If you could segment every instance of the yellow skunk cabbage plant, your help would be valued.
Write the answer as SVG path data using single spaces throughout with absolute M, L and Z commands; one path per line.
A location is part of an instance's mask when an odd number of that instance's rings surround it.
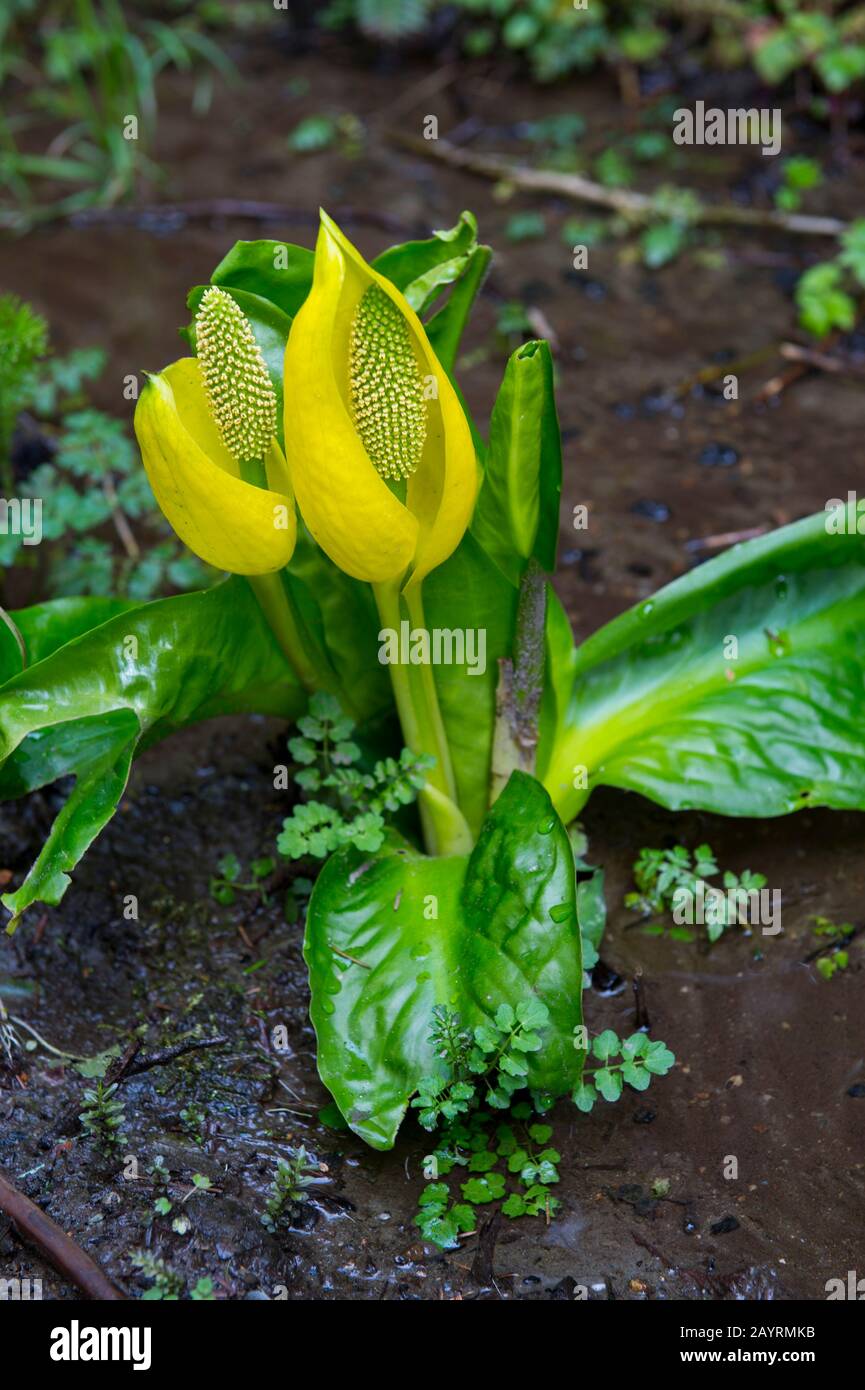
M 0 798 L 16 798 L 72 772 L 75 783 L 33 867 L 3 898 L 12 930 L 32 903 L 60 904 L 73 869 L 118 807 L 136 751 L 189 724 L 222 712 L 272 714 L 300 724 L 291 842 L 314 843 L 321 858 L 340 841 L 332 809 L 308 799 L 324 783 L 362 808 L 362 831 L 327 858 L 308 904 L 305 943 L 320 1072 L 349 1126 L 376 1147 L 389 1147 L 409 1104 L 429 1117 L 458 1105 L 469 1081 L 440 1076 L 442 1020 L 456 1015 L 472 1044 L 458 1054 L 459 1067 L 484 1073 L 484 1044 L 508 1060 L 491 1095 L 528 1087 L 539 1106 L 569 1092 L 582 1110 L 672 1065 L 664 1046 L 628 1038 L 615 1064 L 603 1035 L 593 1043 L 594 1079 L 586 1081 L 581 991 L 603 922 L 601 875 L 575 860 L 566 827 L 599 784 L 626 788 L 670 808 L 700 808 L 737 816 L 778 816 L 811 805 L 865 809 L 865 537 L 830 529 L 821 514 L 729 550 L 576 644 L 552 581 L 560 522 L 561 450 L 549 347 L 526 341 L 508 360 L 485 438 L 467 413 L 455 378 L 460 340 L 491 256 L 468 213 L 453 228 L 366 259 L 324 213 L 315 251 L 275 241 L 239 242 L 189 298 L 188 356 L 149 376 L 135 414 L 143 462 L 165 516 L 188 546 L 227 575 L 210 589 L 142 605 L 105 599 L 57 600 L 14 613 L 0 629 Z M 316 738 L 333 751 L 325 783 L 309 765 Z M 590 597 L 576 616 L 587 627 Z
M 405 620 L 415 632 L 426 632 L 420 588 L 424 577 L 456 551 L 468 527 L 477 497 L 478 464 L 470 428 L 455 390 L 406 296 L 386 277 L 367 264 L 327 214 L 322 215 L 311 291 L 296 317 L 286 348 L 284 383 L 286 448 L 299 505 L 311 534 L 331 560 L 349 575 L 372 583 L 383 630 L 398 631 Z M 410 749 L 435 759 L 420 803 L 426 842 L 436 852 L 469 850 L 472 834 L 459 808 L 451 757 L 429 664 L 397 663 L 390 666 L 398 711 Z

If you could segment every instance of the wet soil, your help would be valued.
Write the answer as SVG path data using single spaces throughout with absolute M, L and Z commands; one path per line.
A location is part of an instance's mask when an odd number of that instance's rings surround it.
M 0 978 L 8 1008 L 62 1052 L 95 1055 L 141 1028 L 147 1053 L 198 1032 L 228 1041 L 124 1081 L 126 1178 L 78 1135 L 83 1078 L 41 1047 L 0 1072 L 0 1166 L 134 1294 L 144 1287 L 129 1254 L 142 1246 L 166 1259 L 188 1284 L 210 1274 L 221 1297 L 570 1299 L 580 1284 L 595 1298 L 824 1298 L 826 1281 L 861 1267 L 865 1193 L 865 1079 L 861 943 L 853 943 L 849 970 L 825 982 L 813 964 L 812 916 L 863 924 L 862 816 L 818 813 L 759 823 L 666 813 L 629 794 L 599 793 L 584 813 L 593 861 L 606 866 L 610 923 L 586 1016 L 591 1030 L 632 1028 L 637 1003 L 680 1060 L 666 1080 L 586 1117 L 560 1107 L 553 1141 L 563 1155 L 558 1220 L 509 1223 L 447 1255 L 422 1245 L 412 1224 L 427 1138 L 409 1126 L 392 1154 L 379 1155 L 318 1121 L 327 1097 L 316 1076 L 298 926 L 287 926 L 276 907 L 217 907 L 206 892 L 218 854 L 232 849 L 244 861 L 269 847 L 286 808 L 272 788 L 274 724 L 233 719 L 188 732 L 148 752 L 136 767 L 122 810 L 83 862 L 60 909 L 33 916 L 1 950 Z M 276 200 L 296 210 L 282 225 L 196 219 L 179 231 L 113 224 L 49 229 L 5 246 L 1 280 L 49 315 L 58 347 L 107 343 L 111 356 L 99 403 L 119 413 L 122 377 L 177 356 L 184 297 L 237 237 L 278 236 L 309 243 L 318 201 L 337 211 L 365 254 L 475 209 L 498 258 L 464 346 L 463 387 L 481 422 L 490 410 L 506 349 L 494 336 L 497 306 L 514 299 L 543 314 L 555 334 L 566 467 L 558 589 L 581 636 L 689 567 L 694 539 L 789 521 L 856 487 L 863 473 L 861 388 L 843 376 L 806 376 L 769 407 L 748 400 L 779 367 L 776 359 L 741 376 L 738 404 L 698 390 L 671 407 L 663 394 L 714 361 L 734 361 L 792 333 L 791 278 L 825 248 L 777 238 L 730 238 L 711 264 L 696 251 L 652 274 L 614 244 L 590 250 L 590 276 L 574 274 L 560 227 L 575 210 L 551 199 L 498 201 L 488 186 L 385 145 L 382 130 L 437 110 L 444 133 L 470 113 L 489 128 L 488 147 L 506 150 L 514 121 L 581 109 L 601 138 L 624 123 L 615 92 L 602 80 L 541 92 L 492 76 L 412 103 L 425 66 L 382 72 L 252 46 L 238 54 L 250 81 L 204 119 L 190 120 L 182 82 L 168 92 L 160 135 L 168 182 L 159 200 L 243 197 Z M 783 934 L 771 938 L 734 933 L 713 948 L 644 936 L 620 905 L 639 846 L 710 841 L 724 867 L 759 869 L 783 894 Z M 315 1155 L 322 1177 L 294 1226 L 271 1236 L 259 1222 L 276 1158 L 301 1142 Z M 358 114 L 373 132 L 364 152 L 301 158 L 286 153 L 285 135 L 305 113 L 330 109 Z M 60 799 L 53 790 L 0 809 L 0 868 L 25 870 Z M 75 1295 L 0 1222 L 0 1271 L 42 1278 L 45 1298 Z M 691 177 L 719 193 L 762 175 L 759 153 L 744 151 Z M 515 209 L 543 208 L 549 232 L 542 242 L 509 246 L 503 228 Z M 856 162 L 844 172 L 830 163 L 824 210 L 849 211 L 858 181 Z M 154 1218 L 149 1165 L 161 1153 L 171 1173 L 172 1216 Z M 589 505 L 589 530 L 571 528 L 575 504 Z M 139 921 L 123 919 L 126 895 L 138 897 Z M 195 1172 L 213 1185 L 188 1197 Z M 282 1025 L 287 1046 L 275 1051 L 273 1029 Z

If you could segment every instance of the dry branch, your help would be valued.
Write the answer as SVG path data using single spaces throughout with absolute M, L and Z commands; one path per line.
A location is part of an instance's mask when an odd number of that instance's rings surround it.
M 0 1208 L 11 1220 L 22 1239 L 36 1248 L 51 1265 L 89 1298 L 104 1301 L 126 1300 L 127 1296 L 105 1273 L 95 1261 L 44 1212 L 0 1174 Z
M 645 222 L 661 214 L 655 198 L 632 190 L 607 187 L 581 175 L 527 167 L 495 155 L 485 155 L 455 146 L 444 140 L 429 141 L 398 131 L 389 131 L 388 138 L 394 143 L 426 157 L 483 177 L 510 183 L 520 190 L 553 194 L 608 209 L 636 222 Z M 762 228 L 804 235 L 837 237 L 846 230 L 847 223 L 837 218 L 740 207 L 733 204 L 703 204 L 693 210 L 693 223 Z

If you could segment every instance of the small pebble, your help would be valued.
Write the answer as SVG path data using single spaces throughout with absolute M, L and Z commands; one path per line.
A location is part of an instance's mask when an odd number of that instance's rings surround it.
M 646 498 L 637 500 L 630 508 L 632 513 L 658 523 L 666 522 L 671 516 L 669 507 L 663 502 L 651 499 Z
M 641 400 L 641 405 L 644 411 L 650 415 L 666 413 L 675 402 L 669 391 L 656 387 L 645 394 Z
M 730 468 L 739 462 L 739 453 L 733 446 L 715 441 L 703 447 L 698 458 L 698 462 L 701 466 Z
M 717 1222 L 711 1225 L 710 1230 L 713 1235 L 727 1234 L 739 1229 L 739 1223 L 734 1216 L 728 1215 Z

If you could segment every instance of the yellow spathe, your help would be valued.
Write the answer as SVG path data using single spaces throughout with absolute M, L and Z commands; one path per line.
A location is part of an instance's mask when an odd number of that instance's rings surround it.
M 374 583 L 406 579 L 406 588 L 416 583 L 455 551 L 471 519 L 479 483 L 471 432 L 453 386 L 435 354 L 419 319 L 397 287 L 367 264 L 333 221 L 322 211 L 312 290 L 294 320 L 286 350 L 284 382 L 286 456 L 298 505 L 311 534 L 336 565 L 354 577 Z M 382 339 L 365 344 L 357 339 L 368 320 Z M 375 300 L 377 289 L 400 315 L 401 324 Z M 383 474 L 407 480 L 390 488 Z M 388 431 L 392 442 L 392 458 L 386 457 Z M 424 419 L 420 415 L 418 390 L 422 393 Z M 371 459 L 363 440 L 368 440 L 376 459 Z M 362 368 L 363 382 L 351 376 Z
M 192 551 L 209 564 L 234 573 L 252 575 L 269 573 L 285 567 L 293 554 L 296 538 L 295 506 L 286 462 L 275 438 L 270 443 L 265 461 L 268 488 L 259 488 L 241 480 L 239 464 L 226 447 L 210 411 L 198 360 L 184 357 L 148 379 L 137 404 L 134 423 L 144 465 L 159 506 L 176 533 Z

